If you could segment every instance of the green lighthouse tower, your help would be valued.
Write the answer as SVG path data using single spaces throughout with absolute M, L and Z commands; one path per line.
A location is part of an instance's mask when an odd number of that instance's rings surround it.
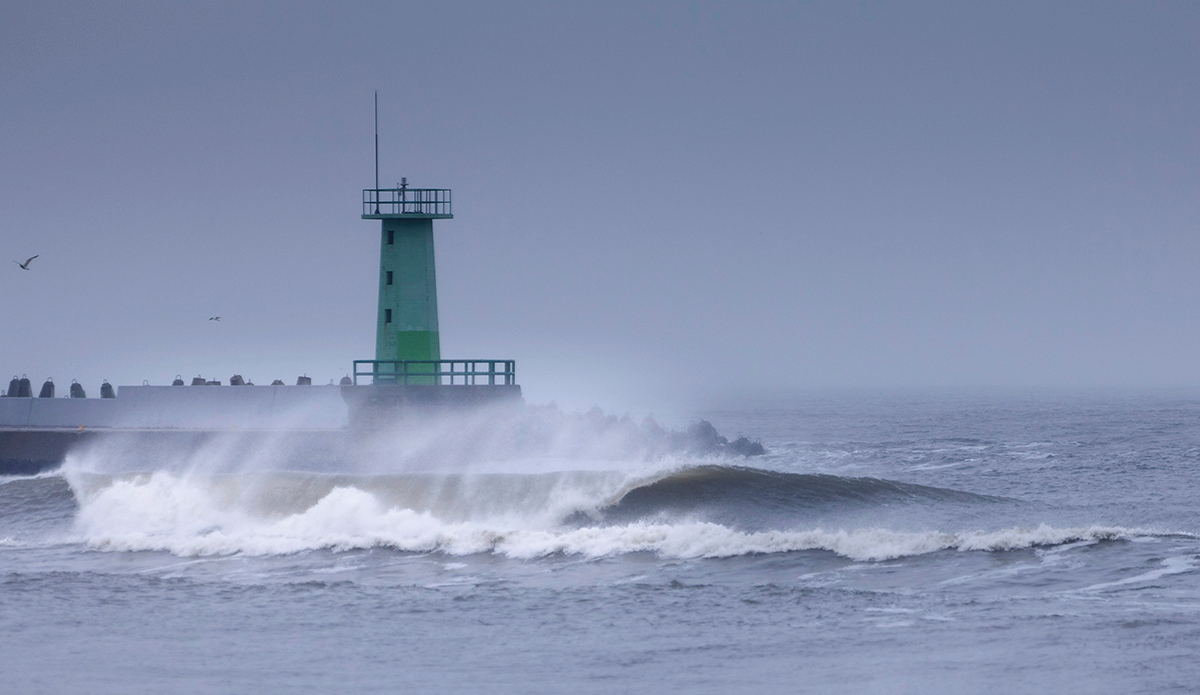
M 450 189 L 410 188 L 405 178 L 396 188 L 384 189 L 379 187 L 378 98 L 376 94 L 375 127 L 375 188 L 363 190 L 361 219 L 381 221 L 376 342 L 374 360 L 354 360 L 352 386 L 357 389 L 360 377 L 370 377 L 373 387 L 366 401 L 401 405 L 411 403 L 467 405 L 520 397 L 520 388 L 515 381 L 515 361 L 491 359 L 441 359 L 433 228 L 433 220 L 453 218 Z
M 409 189 L 405 179 L 397 189 L 367 189 L 363 191 L 363 219 L 381 219 L 379 285 L 375 361 L 436 361 L 441 360 L 438 321 L 433 225 L 434 219 L 452 219 L 450 189 Z
M 406 177 L 395 189 L 380 189 L 379 181 L 378 92 L 375 96 L 375 188 L 363 190 L 363 219 L 381 219 L 380 267 L 374 378 L 380 380 L 380 364 L 392 362 L 429 362 L 405 367 L 404 372 L 435 373 L 440 357 L 433 228 L 433 219 L 452 219 L 450 189 L 409 189 Z M 405 377 L 405 383 L 436 383 L 436 377 L 426 377 L 411 381 Z

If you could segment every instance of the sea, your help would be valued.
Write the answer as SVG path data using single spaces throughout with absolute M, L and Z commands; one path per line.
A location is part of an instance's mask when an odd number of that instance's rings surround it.
M 658 424 L 636 418 L 529 407 L 524 424 L 454 423 L 387 441 L 354 466 L 322 466 L 288 451 L 213 444 L 201 451 L 144 453 L 108 446 L 73 452 L 62 469 L 34 476 L 0 478 L 0 693 L 1159 693 L 1200 691 L 1200 484 L 1200 393 L 1168 391 L 1005 392 L 857 391 L 744 397 L 691 413 L 731 439 L 739 434 L 763 443 L 767 453 L 752 457 L 649 446 Z

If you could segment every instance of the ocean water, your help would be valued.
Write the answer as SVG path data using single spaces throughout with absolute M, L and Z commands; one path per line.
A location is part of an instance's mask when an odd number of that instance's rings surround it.
M 638 427 L 604 418 L 537 418 L 537 427 L 499 426 L 489 439 L 487 421 L 381 442 L 353 470 L 315 466 L 285 447 L 267 451 L 215 444 L 200 452 L 133 453 L 117 445 L 74 453 L 62 471 L 30 478 L 0 478 L 0 691 L 18 693 L 373 693 L 674 693 L 1162 693 L 1200 690 L 1200 547 L 1196 474 L 1200 458 L 1200 394 L 1126 392 L 1077 394 L 831 394 L 745 403 L 699 414 L 727 435 L 760 439 L 769 453 L 753 458 L 700 457 L 639 446 Z

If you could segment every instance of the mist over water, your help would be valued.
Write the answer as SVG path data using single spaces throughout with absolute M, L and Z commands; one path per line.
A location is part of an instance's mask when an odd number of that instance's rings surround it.
M 165 667 L 197 653 L 217 655 L 246 674 L 240 682 L 262 692 L 386 691 L 402 673 L 415 691 L 473 690 L 484 672 L 491 692 L 609 692 L 612 688 L 721 691 L 903 692 L 1022 691 L 1153 692 L 1185 684 L 1200 627 L 1200 552 L 1191 473 L 1200 444 L 1200 400 L 1183 395 L 1034 396 L 826 396 L 705 413 L 721 432 L 759 436 L 768 453 L 749 458 L 669 446 L 670 432 L 651 423 L 536 407 L 399 423 L 391 429 L 353 434 L 354 448 L 336 453 L 272 431 L 228 434 L 165 450 L 120 439 L 76 451 L 59 473 L 0 480 L 0 605 L 15 627 L 1 637 L 0 663 L 17 684 L 53 683 L 58 691 L 138 692 L 120 673 L 136 660 L 150 690 L 173 683 Z M 199 692 L 228 690 L 230 669 L 186 669 Z M 38 645 L 51 642 L 93 657 L 54 670 Z

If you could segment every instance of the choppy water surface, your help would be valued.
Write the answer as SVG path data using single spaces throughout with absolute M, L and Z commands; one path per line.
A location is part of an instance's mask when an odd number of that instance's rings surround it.
M 662 457 L 598 434 L 594 446 L 552 447 L 546 451 L 478 448 L 439 469 L 428 451 L 380 450 L 368 471 L 312 471 L 266 455 L 247 465 L 222 459 L 222 448 L 155 466 L 123 459 L 119 447 L 77 454 L 60 474 L 0 480 L 0 690 L 15 692 L 805 692 L 1154 692 L 1195 690 L 1200 646 L 1200 538 L 1194 478 L 1200 456 L 1200 396 L 1095 394 L 1068 396 L 824 396 L 704 413 L 724 434 L 761 438 L 770 454 L 752 459 Z

